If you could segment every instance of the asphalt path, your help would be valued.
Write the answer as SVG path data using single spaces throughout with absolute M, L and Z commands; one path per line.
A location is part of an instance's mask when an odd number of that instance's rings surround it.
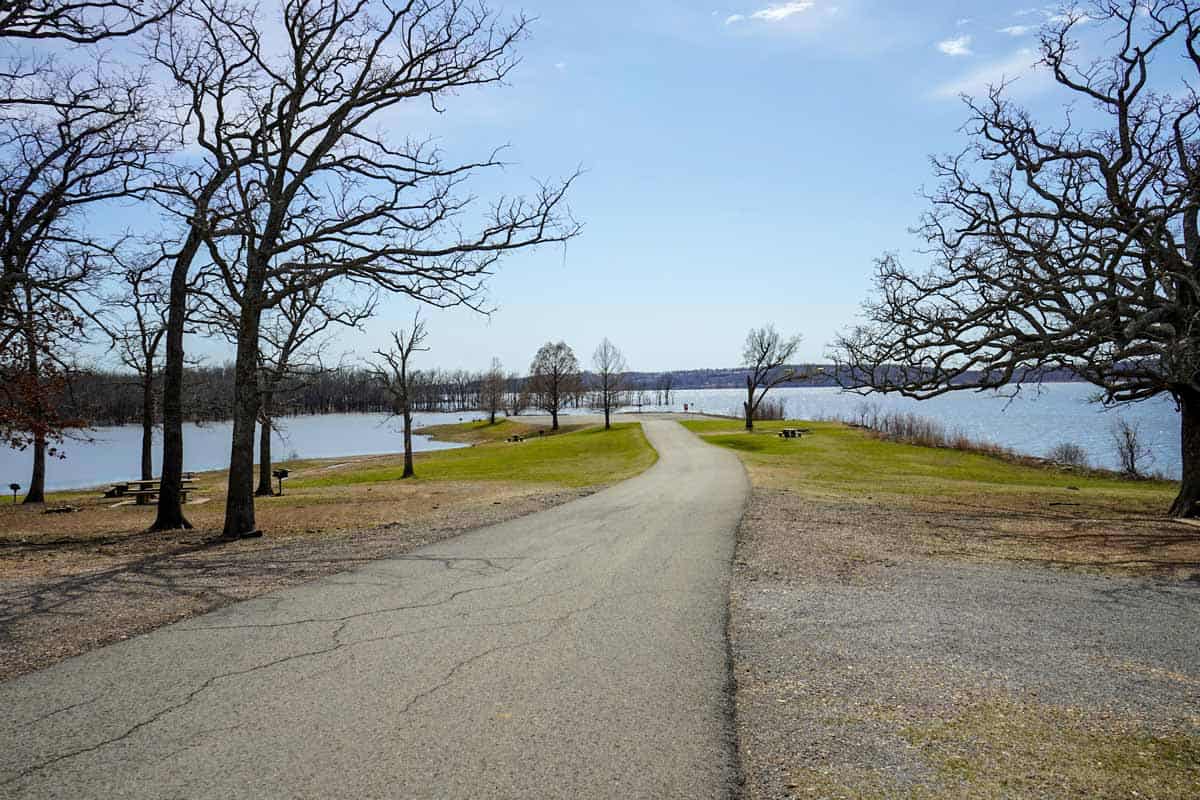
M 661 459 L 645 473 L 592 496 L 359 569 L 221 609 L 0 684 L 0 797 L 141 798 L 716 798 L 728 796 L 737 782 L 726 641 L 727 589 L 736 528 L 748 496 L 748 481 L 736 455 L 704 444 L 673 421 L 653 420 L 643 425 Z

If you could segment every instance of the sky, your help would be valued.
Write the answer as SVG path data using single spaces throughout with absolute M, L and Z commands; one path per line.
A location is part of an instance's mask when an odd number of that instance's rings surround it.
M 886 252 L 912 253 L 918 241 L 908 232 L 926 206 L 919 191 L 932 183 L 928 156 L 961 149 L 966 112 L 958 95 L 983 93 L 990 82 L 1018 76 L 1011 92 L 1035 112 L 1056 102 L 1048 80 L 1028 69 L 1035 59 L 1036 29 L 1054 10 L 1007 2 L 904 2 L 877 0 L 566 2 L 562 0 L 495 0 L 490 5 L 504 17 L 523 12 L 534 20 L 507 85 L 464 93 L 446 100 L 443 115 L 424 107 L 400 110 L 383 121 L 396 136 L 434 137 L 449 158 L 474 159 L 505 143 L 506 168 L 472 184 L 479 197 L 531 191 L 534 179 L 555 179 L 583 169 L 568 201 L 584 232 L 566 245 L 510 255 L 488 286 L 489 317 L 463 310 L 427 312 L 431 352 L 422 355 L 423 366 L 482 369 L 496 356 L 511 370 L 523 371 L 542 342 L 565 339 L 586 366 L 598 341 L 607 336 L 623 351 L 632 370 L 667 370 L 736 365 L 747 330 L 767 323 L 804 337 L 798 361 L 822 361 L 836 332 L 853 324 L 869 288 L 874 259 Z M 383 345 L 388 331 L 411 320 L 413 301 L 389 297 L 363 333 L 343 333 L 336 345 L 353 360 Z

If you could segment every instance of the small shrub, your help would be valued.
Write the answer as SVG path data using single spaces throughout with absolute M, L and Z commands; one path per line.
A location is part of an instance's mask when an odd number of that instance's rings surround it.
M 849 423 L 869 430 L 881 439 L 925 447 L 954 449 L 1003 458 L 1015 458 L 1013 451 L 992 442 L 973 439 L 966 433 L 960 430 L 950 431 L 938 420 L 911 413 L 889 412 L 883 413 L 876 407 L 862 403 Z
M 856 405 L 854 420 L 851 422 L 859 427 L 874 429 L 879 426 L 881 415 L 879 403 L 864 401 Z
M 754 414 L 754 420 L 782 420 L 786 419 L 783 400 L 764 399 L 757 407 Z
M 1053 447 L 1047 454 L 1047 459 L 1058 464 L 1079 468 L 1087 468 L 1089 464 L 1088 454 L 1082 446 L 1068 442 L 1061 442 Z

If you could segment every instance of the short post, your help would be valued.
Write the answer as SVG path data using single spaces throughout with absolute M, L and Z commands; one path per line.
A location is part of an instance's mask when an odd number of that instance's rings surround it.
M 17 504 L 17 494 L 21 488 L 18 483 L 10 483 L 9 488 L 13 495 L 13 505 Z
M 282 496 L 282 481 L 289 476 L 289 470 L 285 469 L 275 469 L 272 474 L 278 480 L 278 496 Z

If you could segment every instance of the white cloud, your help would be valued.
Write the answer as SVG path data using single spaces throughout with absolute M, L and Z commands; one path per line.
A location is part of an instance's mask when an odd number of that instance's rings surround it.
M 566 62 L 558 62 L 554 64 L 555 69 L 561 72 L 566 70 L 567 66 Z
M 1082 6 L 1060 7 L 1047 6 L 1040 8 L 1025 8 L 1014 12 L 1014 16 L 1022 17 L 1031 16 L 1039 16 L 1044 20 L 1052 24 L 1058 24 L 1073 21 L 1077 24 L 1086 24 L 1094 20 L 1090 17 L 1086 8 Z M 1011 26 L 1016 29 L 1029 26 Z M 1008 33 L 1008 28 L 1000 30 Z
M 972 40 L 970 34 L 957 37 L 941 41 L 937 43 L 937 48 L 943 53 L 949 56 L 965 56 L 973 54 L 969 46 Z
M 750 13 L 748 18 L 745 14 L 735 13 L 725 18 L 725 25 L 731 25 L 743 22 L 749 19 L 770 22 L 776 22 L 784 20 L 794 15 L 811 9 L 815 4 L 816 0 L 792 0 L 788 2 L 774 4 Z M 837 7 L 830 8 L 830 13 L 836 13 Z
M 792 1 L 772 5 L 754 12 L 750 15 L 753 19 L 774 22 L 783 20 L 794 15 L 811 9 L 815 4 L 815 0 L 792 0 Z
M 934 91 L 934 96 L 940 98 L 956 98 L 962 95 L 977 96 L 985 94 L 989 88 L 1009 81 L 1018 80 L 1014 88 L 1027 95 L 1048 88 L 1051 84 L 1045 71 L 1037 68 L 1040 58 L 1035 50 L 1028 48 L 1022 48 L 1006 58 L 983 66 L 965 75 L 938 86 Z
M 963 27 L 971 24 L 974 21 L 970 18 L 961 18 L 956 21 L 956 27 Z
M 1036 30 L 1035 26 L 1025 25 L 1012 25 L 1000 29 L 997 31 L 1014 37 L 1022 37 Z

